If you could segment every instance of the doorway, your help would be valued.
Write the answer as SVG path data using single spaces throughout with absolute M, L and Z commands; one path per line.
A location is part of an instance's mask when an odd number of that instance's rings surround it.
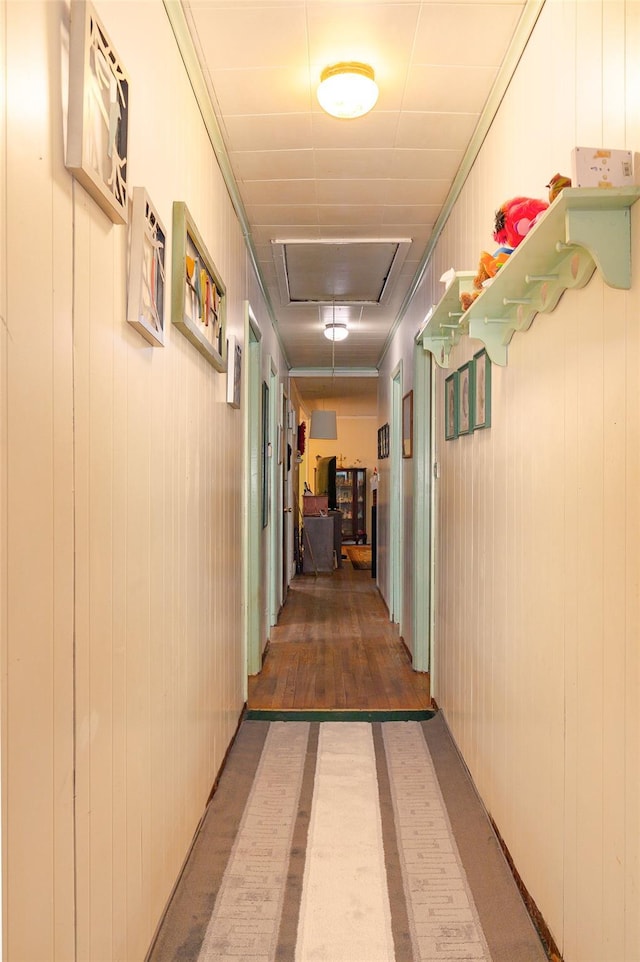
M 391 376 L 391 399 L 390 464 L 391 477 L 390 488 L 390 498 L 389 553 L 390 557 L 389 614 L 390 620 L 399 625 L 402 634 L 403 570 L 403 469 L 401 440 L 402 436 L 402 363 L 400 363 Z
M 248 675 L 257 674 L 261 665 L 261 627 L 262 617 L 260 566 L 262 531 L 262 516 L 261 507 L 262 497 L 261 470 L 262 464 L 261 435 L 261 332 L 249 302 L 245 302 L 244 340 L 246 347 L 246 374 L 243 385 L 245 418 L 244 423 L 245 450 L 244 533 L 245 582 L 244 589 L 245 655 Z

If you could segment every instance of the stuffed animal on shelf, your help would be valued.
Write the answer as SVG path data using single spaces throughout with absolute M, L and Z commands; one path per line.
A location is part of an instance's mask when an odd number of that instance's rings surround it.
M 557 172 L 550 180 L 546 186 L 549 188 L 549 201 L 552 203 L 562 190 L 566 187 L 571 187 L 572 182 L 570 178 Z
M 499 247 L 493 255 L 486 251 L 482 251 L 479 260 L 478 271 L 473 280 L 474 291 L 461 292 L 460 297 L 460 303 L 463 311 L 466 311 L 477 297 L 482 293 L 483 287 L 486 281 L 493 278 L 508 258 L 511 251 L 508 247 Z
M 503 203 L 496 213 L 495 218 L 493 238 L 498 244 L 512 248 L 517 247 L 549 206 L 547 202 L 533 198 L 519 196 Z

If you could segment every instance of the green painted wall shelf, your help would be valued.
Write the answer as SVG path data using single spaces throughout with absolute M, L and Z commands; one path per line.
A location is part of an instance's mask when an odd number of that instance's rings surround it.
M 630 208 L 640 196 L 640 187 L 623 188 L 570 188 L 563 191 L 501 269 L 491 283 L 463 314 L 459 306 L 459 294 L 472 288 L 473 272 L 459 272 L 432 314 L 420 336 L 424 349 L 431 351 L 438 365 L 448 368 L 450 350 L 464 334 L 483 342 L 493 363 L 507 365 L 507 347 L 514 333 L 528 330 L 538 312 L 552 312 L 566 289 L 584 287 L 597 267 L 609 286 L 628 290 L 631 285 L 631 225 Z

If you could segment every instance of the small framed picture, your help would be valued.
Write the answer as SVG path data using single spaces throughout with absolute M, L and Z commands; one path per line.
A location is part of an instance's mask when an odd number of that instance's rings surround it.
M 172 279 L 171 321 L 218 372 L 225 372 L 227 367 L 226 312 L 226 288 L 185 203 L 176 201 L 173 205 Z
M 474 423 L 474 429 L 488 428 L 491 424 L 491 361 L 484 348 L 474 355 L 475 372 L 474 387 L 474 408 L 475 412 Z
M 123 224 L 128 221 L 127 152 L 129 103 L 129 78 L 111 41 L 88 0 L 71 0 L 70 17 L 69 95 L 66 166 L 114 223 Z
M 164 304 L 166 231 L 144 188 L 137 187 L 132 190 L 133 203 L 132 208 L 127 309 L 127 320 L 152 346 L 164 346 Z
M 378 429 L 378 458 L 381 460 L 389 457 L 389 424 L 386 423 Z
M 445 383 L 445 436 L 446 440 L 458 438 L 458 372 L 456 371 L 446 378 Z
M 402 458 L 412 458 L 413 454 L 413 391 L 409 391 L 403 398 L 402 405 Z
M 474 428 L 474 361 L 472 360 L 459 367 L 458 376 L 458 434 L 461 435 L 472 433 Z
M 230 335 L 227 340 L 227 356 L 228 360 L 227 367 L 227 403 L 234 408 L 239 408 L 241 404 L 241 385 L 242 363 L 242 349 L 234 335 Z

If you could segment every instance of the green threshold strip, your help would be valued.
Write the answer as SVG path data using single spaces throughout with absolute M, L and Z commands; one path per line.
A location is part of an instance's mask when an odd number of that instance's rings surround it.
M 435 710 L 330 710 L 275 710 L 247 709 L 245 716 L 246 720 L 293 721 L 324 722 L 328 721 L 337 722 L 349 722 L 414 721 L 427 720 L 435 716 Z

